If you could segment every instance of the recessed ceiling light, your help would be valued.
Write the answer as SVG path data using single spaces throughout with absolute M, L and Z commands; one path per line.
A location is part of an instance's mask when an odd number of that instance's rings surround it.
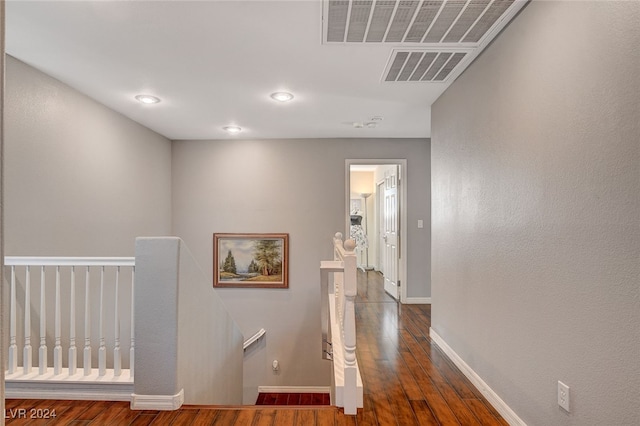
M 144 104 L 152 104 L 159 103 L 161 100 L 157 97 L 149 95 L 138 95 L 134 97 L 140 102 Z
M 282 102 L 286 102 L 290 101 L 294 98 L 293 94 L 286 92 L 275 92 L 270 95 L 271 98 L 277 101 Z
M 231 134 L 237 134 L 241 132 L 242 130 L 240 127 L 236 126 L 227 126 L 223 127 L 223 131 L 224 130 Z

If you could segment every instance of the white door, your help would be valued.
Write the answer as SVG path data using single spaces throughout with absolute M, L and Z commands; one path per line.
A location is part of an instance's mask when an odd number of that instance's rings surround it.
M 399 183 L 398 172 L 398 167 L 396 166 L 385 173 L 384 194 L 384 203 L 382 215 L 383 229 L 382 242 L 384 247 L 383 252 L 384 290 L 397 299 L 399 298 L 398 272 L 399 246 L 399 228 L 399 212 L 398 187 Z

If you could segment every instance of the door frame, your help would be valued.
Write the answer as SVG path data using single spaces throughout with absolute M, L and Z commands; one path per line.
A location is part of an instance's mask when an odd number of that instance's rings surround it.
M 344 235 L 350 235 L 350 213 L 349 209 L 350 203 L 350 169 L 351 165 L 400 165 L 400 190 L 399 194 L 400 198 L 399 233 L 400 240 L 399 249 L 400 256 L 398 262 L 398 278 L 400 282 L 400 303 L 406 303 L 407 297 L 407 289 L 409 284 L 407 278 L 407 210 L 407 178 L 408 174 L 407 169 L 407 159 L 345 159 L 345 177 L 344 220 L 345 222 Z

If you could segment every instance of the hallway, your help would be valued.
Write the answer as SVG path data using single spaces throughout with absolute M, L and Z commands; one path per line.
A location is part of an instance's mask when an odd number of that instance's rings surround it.
M 364 386 L 364 409 L 360 409 L 357 416 L 346 416 L 334 407 L 285 406 L 279 408 L 259 406 L 243 407 L 216 407 L 184 406 L 178 411 L 130 411 L 128 402 L 27 400 L 6 400 L 6 424 L 18 425 L 248 425 L 388 425 L 508 425 L 429 338 L 430 316 L 430 305 L 399 305 L 383 291 L 382 276 L 376 272 L 359 272 L 356 305 L 357 337 L 357 354 Z M 42 418 L 44 413 L 53 414 L 57 417 L 47 420 Z M 18 418 L 18 413 L 24 413 L 27 418 Z
M 356 315 L 358 339 L 357 344 L 358 359 L 364 383 L 364 411 L 358 415 L 358 424 L 439 425 L 508 425 L 489 404 L 480 393 L 429 338 L 431 305 L 399 305 L 383 291 L 382 276 L 375 272 L 359 273 Z

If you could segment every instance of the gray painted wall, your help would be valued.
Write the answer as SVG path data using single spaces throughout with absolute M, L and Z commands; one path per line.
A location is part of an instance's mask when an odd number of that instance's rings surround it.
M 81 94 L 60 82 L 11 57 L 7 57 L 5 112 L 5 218 L 6 222 L 5 255 L 108 256 L 133 256 L 136 236 L 167 235 L 171 232 L 171 145 L 170 141 Z
M 47 75 L 11 57 L 6 56 L 4 200 L 5 228 L 5 255 L 17 256 L 134 256 L 135 237 L 150 235 L 168 235 L 171 230 L 171 141 L 122 116 Z M 48 308 L 49 359 L 53 359 L 54 309 Z M 124 315 L 121 324 L 121 336 L 130 336 L 129 316 Z M 78 312 L 83 312 L 84 290 L 80 288 L 77 295 Z M 124 338 L 123 367 L 128 368 L 128 338 Z M 107 326 L 106 334 L 108 349 L 113 347 L 113 330 Z M 62 287 L 62 301 L 69 301 L 67 280 Z M 69 328 L 67 316 L 63 315 L 63 336 Z M 94 306 L 98 306 L 98 292 L 93 290 Z M 32 280 L 32 293 L 37 296 L 37 283 Z M 113 292 L 107 291 L 107 302 L 112 303 Z M 18 278 L 19 291 L 24 291 L 24 282 Z M 47 294 L 53 307 L 54 291 Z M 128 301 L 120 306 L 124 313 L 129 305 Z M 94 362 L 97 366 L 97 351 L 93 351 Z M 112 351 L 108 350 L 108 362 L 111 362 Z M 40 299 L 33 298 L 31 303 L 38 304 Z M 78 330 L 83 330 L 81 317 Z M 35 350 L 34 363 L 39 358 Z M 94 327 L 93 339 L 98 337 Z M 4 293 L 8 298 L 8 284 Z M 32 326 L 37 327 L 37 321 L 32 321 Z
M 175 234 L 183 239 L 211 281 L 212 277 L 212 237 L 214 232 L 285 232 L 290 234 L 290 289 L 222 289 L 218 292 L 245 336 L 249 337 L 263 327 L 267 332 L 265 340 L 245 357 L 245 402 L 254 403 L 258 386 L 329 386 L 329 364 L 321 359 L 321 352 L 319 263 L 332 257 L 331 236 L 345 227 L 345 158 L 408 158 L 408 221 L 415 224 L 419 218 L 429 221 L 430 205 L 428 185 L 429 177 L 429 141 L 425 139 L 391 140 L 369 139 L 321 139 L 316 140 L 268 140 L 176 141 L 173 145 L 173 229 Z M 409 232 L 408 276 L 410 297 L 430 297 L 429 268 L 429 229 L 417 230 Z M 275 358 L 280 361 L 280 371 L 275 375 L 271 370 L 271 363 Z
M 533 1 L 434 105 L 432 116 L 432 244 L 433 328 L 528 425 L 640 425 L 640 304 L 639 300 L 640 252 L 640 126 L 640 54 L 640 2 L 561 2 Z M 571 386 L 571 413 L 563 412 L 556 403 L 558 379 Z

